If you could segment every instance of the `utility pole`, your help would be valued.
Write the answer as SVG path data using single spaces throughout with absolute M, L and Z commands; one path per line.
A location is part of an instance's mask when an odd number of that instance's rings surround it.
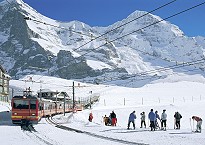
M 74 81 L 73 83 L 73 87 L 72 85 L 73 89 L 73 110 L 74 112 L 75 104 L 75 96 L 74 93 L 75 95 L 74 90 L 75 92 L 74 87 Z
M 65 115 L 65 106 L 66 100 L 65 93 L 64 95 L 64 117 Z
M 56 89 L 56 104 L 55 102 L 56 114 L 57 112 L 57 97 L 58 91 Z

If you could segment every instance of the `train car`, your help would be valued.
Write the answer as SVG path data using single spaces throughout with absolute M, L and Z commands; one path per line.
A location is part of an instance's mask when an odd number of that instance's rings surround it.
M 32 95 L 31 96 L 31 92 L 24 92 L 24 94 L 23 95 L 15 96 L 13 97 L 11 102 L 12 110 L 12 115 L 11 117 L 12 121 L 14 124 L 21 123 L 26 120 L 28 120 L 32 122 L 32 123 L 36 123 L 40 120 L 41 116 L 39 113 L 43 110 L 41 106 L 39 105 L 41 104 L 36 96 Z
M 73 104 L 72 104 L 68 101 L 64 103 L 65 102 L 59 101 L 54 101 L 50 99 L 41 97 L 42 98 L 37 97 L 40 95 L 38 93 L 38 96 L 32 95 L 32 92 L 29 90 L 25 90 L 27 91 L 24 91 L 23 95 L 15 96 L 13 97 L 11 102 L 12 110 L 12 115 L 11 117 L 13 124 L 21 124 L 25 122 L 29 122 L 35 124 L 43 117 L 52 116 L 58 114 L 65 113 L 63 112 L 81 111 L 83 107 L 82 106 L 81 104 L 76 104 L 74 110 L 73 109 Z M 52 95 L 51 97 L 48 98 L 52 98 Z

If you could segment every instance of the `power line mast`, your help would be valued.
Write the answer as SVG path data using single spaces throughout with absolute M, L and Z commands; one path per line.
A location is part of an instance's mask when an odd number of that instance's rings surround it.
M 75 93 L 74 90 L 75 91 L 74 87 L 75 89 L 74 83 L 73 81 L 73 87 L 72 85 L 73 90 L 73 112 L 75 108 Z

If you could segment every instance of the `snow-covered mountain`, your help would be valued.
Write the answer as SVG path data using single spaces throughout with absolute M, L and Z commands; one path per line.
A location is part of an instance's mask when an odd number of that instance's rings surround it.
M 82 22 L 77 21 L 65 22 L 59 22 L 46 17 L 42 15 L 21 0 L 9 0 L 9 4 L 6 0 L 0 3 L 0 63 L 8 72 L 14 78 L 18 78 L 28 74 L 42 74 L 56 76 L 63 78 L 81 78 L 101 76 L 112 73 L 119 77 L 120 74 L 133 76 L 133 75 L 154 70 L 163 67 L 175 65 L 184 62 L 189 62 L 204 59 L 205 38 L 201 37 L 196 37 L 192 38 L 185 36 L 181 30 L 176 26 L 165 21 L 163 21 L 149 27 L 145 28 L 148 25 L 161 20 L 160 17 L 150 14 L 136 20 L 122 27 L 115 29 L 125 23 L 145 14 L 146 12 L 140 11 L 136 11 L 126 18 L 107 27 L 92 27 Z M 183 67 L 174 71 L 182 71 L 196 68 L 200 68 L 196 73 L 203 73 L 204 64 L 202 63 L 188 67 Z M 169 70 L 165 72 L 156 71 L 145 75 L 166 75 L 174 70 Z M 92 39 L 105 33 L 107 34 L 88 43 Z M 25 20 L 24 17 L 28 17 L 32 20 Z

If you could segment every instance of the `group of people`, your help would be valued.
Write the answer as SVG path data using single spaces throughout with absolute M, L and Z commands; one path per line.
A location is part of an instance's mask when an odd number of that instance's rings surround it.
M 166 110 L 164 109 L 161 115 L 161 118 L 157 111 L 154 112 L 153 109 L 151 109 L 148 115 L 148 119 L 150 120 L 150 125 L 151 131 L 155 131 L 157 129 L 166 130 L 167 124 L 167 117 Z M 107 118 L 106 114 L 103 118 L 103 120 L 106 126 L 116 126 L 117 120 L 116 114 L 113 110 Z M 174 118 L 175 123 L 174 125 L 174 129 L 180 129 L 180 121 L 182 117 L 182 115 L 177 111 L 176 113 L 175 111 Z M 132 113 L 130 113 L 128 121 L 128 125 L 127 129 L 130 129 L 130 124 L 132 123 L 133 125 L 134 130 L 135 128 L 135 119 L 137 118 L 134 110 Z M 197 123 L 196 133 L 197 132 L 201 132 L 202 119 L 200 117 L 196 116 L 192 116 L 193 121 L 196 121 Z M 140 113 L 141 117 L 141 124 L 140 128 L 146 127 L 146 117 L 145 112 L 141 112 L 143 113 Z M 92 112 L 91 114 L 90 112 L 88 121 L 92 122 L 93 116 Z M 161 128 L 160 125 L 158 123 L 158 119 L 161 123 Z
M 153 112 L 153 110 L 152 108 L 148 115 L 148 117 L 150 121 L 151 132 L 152 131 L 154 131 L 156 129 L 160 129 L 158 122 L 159 119 L 161 122 L 161 128 L 162 130 L 166 130 L 166 126 L 167 118 L 166 110 L 164 109 L 161 115 L 161 119 L 158 113 L 158 111 Z
M 150 120 L 150 125 L 151 131 L 155 131 L 157 129 L 166 130 L 167 124 L 167 117 L 166 110 L 164 109 L 161 115 L 161 118 L 157 111 L 154 112 L 153 109 L 151 109 L 148 115 L 148 119 Z M 182 117 L 182 116 L 177 110 L 174 115 L 175 124 L 174 125 L 174 129 L 180 129 L 180 121 Z M 197 127 L 195 132 L 201 132 L 202 119 L 200 117 L 196 116 L 192 116 L 193 121 L 196 121 L 197 123 Z M 128 124 L 128 128 L 126 129 L 130 129 L 130 123 L 134 124 L 133 125 L 134 130 L 135 128 L 135 123 L 136 115 L 134 110 L 129 116 Z M 146 119 L 145 112 L 141 112 L 143 113 L 140 113 L 141 117 L 141 124 L 140 128 L 142 128 L 144 126 L 146 129 L 146 124 L 145 117 Z M 161 127 L 159 126 L 158 121 L 158 119 L 161 123 Z
M 103 120 L 106 126 L 110 126 L 108 125 L 112 126 L 116 126 L 117 122 L 117 118 L 115 113 L 116 112 L 112 111 L 109 116 L 108 118 L 106 115 L 103 117 Z
M 164 112 L 167 110 L 163 110 L 163 112 L 161 116 L 161 119 L 160 118 L 159 114 L 158 116 L 158 111 L 154 111 L 156 112 L 154 113 L 152 108 L 149 114 L 148 113 L 148 117 L 150 121 L 150 123 L 151 131 L 156 130 L 154 129 L 160 128 L 158 123 L 157 119 L 161 120 L 161 126 L 162 129 L 166 130 L 166 124 L 167 114 Z M 130 123 L 134 124 L 133 125 L 134 130 L 135 128 L 135 123 L 136 115 L 134 110 L 130 115 L 129 117 L 128 124 L 128 128 L 126 129 L 130 129 Z M 141 112 L 143 113 L 140 113 L 141 117 L 140 120 L 141 118 L 141 127 L 139 128 L 142 128 L 144 126 L 146 129 L 146 124 L 145 117 L 146 119 L 145 112 Z

